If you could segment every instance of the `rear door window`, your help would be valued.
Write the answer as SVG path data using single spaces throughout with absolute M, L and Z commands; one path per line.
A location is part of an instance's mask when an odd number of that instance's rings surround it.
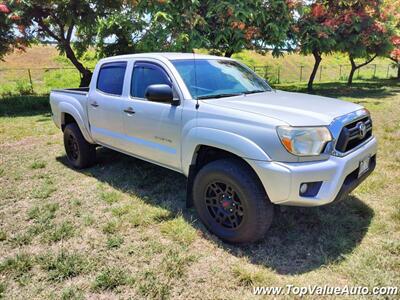
M 114 62 L 112 63 L 107 63 L 102 66 L 99 72 L 97 83 L 97 89 L 105 93 L 116 95 L 122 95 L 123 85 L 124 79 L 127 63 L 125 62 Z

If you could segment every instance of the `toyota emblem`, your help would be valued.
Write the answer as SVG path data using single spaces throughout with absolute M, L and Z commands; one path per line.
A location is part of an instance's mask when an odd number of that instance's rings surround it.
M 359 138 L 361 139 L 365 137 L 367 129 L 365 124 L 363 122 L 359 122 L 357 125 L 357 127 L 359 131 Z

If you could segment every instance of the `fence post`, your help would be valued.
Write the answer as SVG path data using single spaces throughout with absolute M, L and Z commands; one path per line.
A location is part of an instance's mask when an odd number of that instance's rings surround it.
M 300 82 L 302 82 L 302 75 L 304 66 L 302 64 L 300 67 Z
M 34 91 L 33 84 L 32 80 L 31 73 L 30 69 L 28 67 L 28 73 L 31 89 L 32 94 Z
M 322 71 L 323 67 L 321 64 L 320 71 L 320 76 L 319 81 L 323 80 L 322 79 Z
M 390 64 L 388 64 L 387 71 L 387 77 L 386 77 L 388 80 L 389 76 L 390 68 Z
M 270 66 L 265 66 L 264 69 L 265 67 L 265 71 L 264 78 L 267 79 L 268 79 L 268 67 Z
M 339 82 L 341 80 L 342 74 L 342 65 L 339 65 Z
M 280 84 L 280 67 L 279 65 L 277 72 L 277 83 Z

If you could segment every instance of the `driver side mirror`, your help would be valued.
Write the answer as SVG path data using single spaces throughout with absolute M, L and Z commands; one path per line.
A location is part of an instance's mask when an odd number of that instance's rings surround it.
M 172 105 L 176 106 L 180 104 L 180 103 L 179 99 L 174 99 L 173 90 L 169 85 L 165 84 L 154 84 L 148 86 L 145 92 L 145 98 L 149 100 L 149 101 L 165 103 L 169 103 Z

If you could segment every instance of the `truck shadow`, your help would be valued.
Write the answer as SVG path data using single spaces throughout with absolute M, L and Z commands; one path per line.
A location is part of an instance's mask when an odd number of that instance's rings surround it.
M 300 274 L 308 272 L 325 265 L 342 260 L 360 243 L 367 231 L 374 213 L 370 207 L 354 196 L 350 196 L 344 201 L 338 204 L 315 208 L 284 207 L 276 212 L 274 221 L 264 240 L 248 246 L 233 246 L 222 242 L 207 231 L 200 221 L 192 222 L 198 217 L 193 209 L 185 209 L 185 198 L 186 178 L 182 175 L 175 172 L 117 152 L 100 147 L 97 151 L 98 157 L 98 165 L 79 172 L 95 178 L 125 193 L 139 196 L 149 204 L 166 208 L 171 212 L 171 218 L 180 212 L 195 228 L 204 233 L 203 236 L 233 255 L 246 258 L 250 262 L 270 268 L 279 274 Z M 57 157 L 58 161 L 68 166 L 66 156 Z

